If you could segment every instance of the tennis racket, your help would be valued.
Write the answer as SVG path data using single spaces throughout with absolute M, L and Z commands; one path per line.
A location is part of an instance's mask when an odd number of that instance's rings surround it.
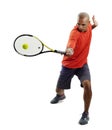
M 67 54 L 63 51 L 55 50 L 49 47 L 43 43 L 40 39 L 35 36 L 28 34 L 24 34 L 19 36 L 14 40 L 14 42 L 13 46 L 16 52 L 21 55 L 29 57 L 34 56 L 36 56 L 40 54 L 51 52 L 62 54 L 66 55 L 64 54 Z

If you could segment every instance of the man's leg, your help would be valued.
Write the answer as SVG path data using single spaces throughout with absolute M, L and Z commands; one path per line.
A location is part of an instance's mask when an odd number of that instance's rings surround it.
M 55 104 L 59 102 L 61 100 L 65 99 L 66 98 L 64 94 L 64 89 L 56 88 L 56 91 L 57 95 L 51 100 L 51 104 Z
M 74 69 L 70 69 L 62 66 L 62 70 L 61 70 L 59 78 L 57 83 L 56 92 L 57 95 L 51 100 L 52 105 L 53 104 L 57 103 L 61 100 L 65 99 L 64 90 L 66 89 L 70 89 L 71 80 L 74 75 L 74 71 L 77 71 Z
M 64 89 L 56 88 L 56 93 L 61 96 L 62 95 L 64 95 Z
M 87 112 L 88 114 L 89 109 L 92 96 L 91 84 L 89 80 L 84 80 L 82 83 L 84 89 L 84 93 L 83 97 L 84 101 L 84 112 Z
M 89 110 L 90 104 L 92 96 L 91 84 L 89 80 L 84 80 L 82 83 L 82 85 L 84 89 L 84 93 L 83 97 L 84 101 L 84 111 L 80 120 L 79 119 L 79 124 L 84 125 L 88 123 L 89 117 L 89 112 L 88 114 Z

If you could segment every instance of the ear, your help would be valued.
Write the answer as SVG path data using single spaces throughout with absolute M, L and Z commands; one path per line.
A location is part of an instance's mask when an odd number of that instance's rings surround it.
M 88 21 L 88 24 L 90 24 L 90 21 Z

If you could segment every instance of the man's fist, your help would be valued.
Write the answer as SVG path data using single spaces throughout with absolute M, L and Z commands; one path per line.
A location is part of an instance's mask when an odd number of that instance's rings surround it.
M 72 56 L 74 54 L 74 50 L 71 48 L 67 48 L 66 51 L 66 55 L 68 56 Z

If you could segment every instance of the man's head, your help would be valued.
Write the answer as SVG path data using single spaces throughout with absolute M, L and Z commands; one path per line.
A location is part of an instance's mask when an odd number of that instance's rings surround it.
M 81 12 L 78 16 L 77 24 L 78 28 L 79 31 L 83 32 L 87 31 L 88 24 L 90 23 L 89 19 L 89 15 L 87 13 L 83 12 Z

